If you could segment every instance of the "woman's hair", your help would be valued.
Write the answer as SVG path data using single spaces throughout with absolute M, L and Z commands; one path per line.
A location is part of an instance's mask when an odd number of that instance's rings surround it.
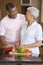
M 15 7 L 15 4 L 13 3 L 7 3 L 6 6 L 6 10 L 8 11 Z
M 35 19 L 39 16 L 39 10 L 37 8 L 33 7 L 29 7 L 28 6 L 27 11 L 31 11 L 30 12 Z

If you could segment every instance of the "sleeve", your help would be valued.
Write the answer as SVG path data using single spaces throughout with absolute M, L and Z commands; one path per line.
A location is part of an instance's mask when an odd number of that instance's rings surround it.
M 43 27 L 39 26 L 36 33 L 36 38 L 37 42 L 38 40 L 42 40 L 42 28 Z
M 5 33 L 5 27 L 3 23 L 1 21 L 0 23 L 0 35 L 3 35 L 4 37 Z

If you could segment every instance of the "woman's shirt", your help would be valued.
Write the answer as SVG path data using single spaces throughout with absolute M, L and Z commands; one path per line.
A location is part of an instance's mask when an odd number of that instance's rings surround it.
M 33 44 L 34 43 L 39 40 L 42 40 L 42 28 L 40 24 L 38 24 L 35 20 L 35 22 L 31 24 L 31 25 L 27 27 L 27 24 L 24 25 L 21 32 L 21 45 Z M 39 54 L 39 48 L 37 47 L 33 48 L 28 48 L 31 50 L 32 50 L 33 53 L 35 53 Z

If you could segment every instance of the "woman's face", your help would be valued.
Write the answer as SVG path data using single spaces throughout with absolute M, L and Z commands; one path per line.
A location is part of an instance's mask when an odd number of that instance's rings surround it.
M 29 23 L 30 22 L 33 16 L 31 15 L 30 11 L 26 11 L 26 19 Z

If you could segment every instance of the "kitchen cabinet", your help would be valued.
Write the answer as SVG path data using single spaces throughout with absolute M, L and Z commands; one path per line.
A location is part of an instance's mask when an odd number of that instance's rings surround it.
M 38 49 L 40 49 L 40 54 L 43 55 L 43 46 L 42 46 Z

